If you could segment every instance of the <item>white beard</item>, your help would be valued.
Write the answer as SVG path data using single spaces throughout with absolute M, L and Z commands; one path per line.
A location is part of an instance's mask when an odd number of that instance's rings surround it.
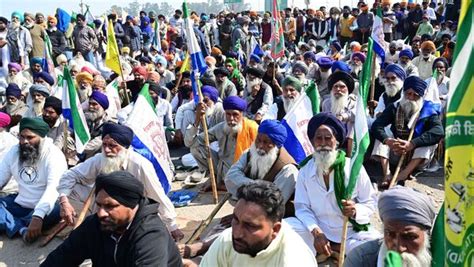
M 423 103 L 423 99 L 421 96 L 417 101 L 413 101 L 406 99 L 403 95 L 399 103 L 405 115 L 405 118 L 410 119 L 412 116 L 414 114 L 420 110 L 421 110 Z
M 341 113 L 348 104 L 349 100 L 348 95 L 348 93 L 338 98 L 337 99 L 331 91 L 330 98 L 331 96 L 331 113 L 334 113 L 332 114 L 337 115 Z
M 385 88 L 385 92 L 389 97 L 393 97 L 394 96 L 400 91 L 403 86 L 403 81 L 397 78 L 395 82 L 389 82 L 385 80 L 384 83 Z
M 256 148 L 256 147 L 254 142 L 249 149 L 250 157 L 250 162 L 249 160 L 250 168 L 250 178 L 255 179 L 263 179 L 268 172 L 271 168 L 276 160 L 278 156 L 279 149 L 276 146 L 267 153 L 262 150 Z
M 359 65 L 351 64 L 351 68 L 352 72 L 358 75 L 362 70 L 363 66 L 364 65 Z
M 42 101 L 40 102 L 34 102 L 32 105 L 32 110 L 33 110 L 35 115 L 41 115 L 43 111 L 44 103 L 46 102 Z
M 205 114 L 207 118 L 208 117 L 211 116 L 214 112 L 216 107 L 215 104 L 211 107 L 207 106 Z
M 320 147 L 316 149 L 314 150 L 316 150 L 313 154 L 313 158 L 315 159 L 316 169 L 319 175 L 327 174 L 330 168 L 335 161 L 337 157 L 338 152 L 336 149 L 332 149 L 329 147 Z
M 293 99 L 284 97 L 281 99 L 283 100 L 283 104 L 285 112 L 289 112 L 294 105 L 296 101 L 296 98 L 291 98 Z
M 11 104 L 7 103 L 5 107 L 6 114 L 7 113 L 11 115 L 13 115 L 12 113 L 15 111 L 19 104 L 19 101 L 21 100 L 16 100 L 18 101 L 13 104 Z
M 425 237 L 425 241 L 422 248 L 420 250 L 416 255 L 407 252 L 401 253 L 401 256 L 403 260 L 402 266 L 405 267 L 418 267 L 431 266 L 432 258 L 430 251 L 430 247 L 429 236 L 427 232 L 424 233 Z M 384 241 L 383 241 L 381 246 L 379 255 L 386 255 L 388 250 Z
M 114 157 L 107 157 L 103 151 L 102 149 L 102 151 L 100 161 L 101 161 L 101 165 L 100 174 L 108 174 L 112 172 L 121 170 L 121 168 L 124 162 L 128 156 L 128 150 L 123 150 L 120 152 Z
M 234 135 L 239 133 L 242 127 L 242 124 L 240 123 L 234 126 L 229 126 L 227 122 L 224 125 L 224 129 L 223 129 L 225 134 L 228 135 Z
M 18 74 L 14 75 L 8 75 L 7 78 L 7 83 L 13 83 L 17 84 L 20 88 L 23 86 L 23 80 L 21 76 L 20 75 L 22 74 Z
M 247 85 L 246 83 L 247 92 L 250 93 L 252 92 L 252 89 L 253 87 L 262 83 L 262 79 L 258 78 L 256 78 L 252 80 L 247 79 Z

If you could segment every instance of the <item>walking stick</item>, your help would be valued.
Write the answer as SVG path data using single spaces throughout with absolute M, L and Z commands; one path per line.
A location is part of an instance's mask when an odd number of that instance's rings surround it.
M 43 247 L 50 243 L 54 237 L 62 231 L 67 225 L 66 221 L 62 221 L 56 225 L 51 233 L 45 237 L 39 246 L 39 247 Z
M 74 227 L 74 229 L 75 229 L 80 226 L 80 225 L 83 221 L 92 202 L 92 199 L 94 195 L 95 189 L 95 185 L 90 192 L 85 202 L 82 210 L 78 217 L 78 218 Z
M 231 196 L 231 194 L 230 193 L 226 193 L 208 217 L 203 221 L 201 223 L 199 226 L 193 233 L 189 239 L 186 243 L 187 244 L 192 244 L 200 235 L 207 227 L 212 221 L 218 212 Z
M 370 101 L 372 101 L 374 100 L 375 90 L 375 68 L 376 60 L 376 56 L 373 52 L 372 56 L 371 60 L 372 60 L 371 76 L 371 80 L 370 97 Z M 372 107 L 369 107 L 369 113 L 372 118 L 374 117 L 374 107 L 370 106 Z
M 176 83 L 172 90 L 172 94 L 175 95 L 177 94 L 178 88 L 181 82 L 182 78 L 182 74 L 181 72 Z
M 343 229 L 341 240 L 340 250 L 339 255 L 338 263 L 338 267 L 342 267 L 344 262 L 345 254 L 346 241 L 347 237 L 348 225 L 349 221 L 347 220 L 350 219 L 346 216 L 344 216 Z

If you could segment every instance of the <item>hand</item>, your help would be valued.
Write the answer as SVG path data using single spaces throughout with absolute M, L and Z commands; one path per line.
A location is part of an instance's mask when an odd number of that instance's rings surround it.
M 60 202 L 60 215 L 63 220 L 69 225 L 71 226 L 74 225 L 75 219 L 75 218 L 77 215 L 74 208 L 69 202 L 67 198 L 68 197 L 62 196 Z
M 342 202 L 343 209 L 342 211 L 343 215 L 350 218 L 354 218 L 356 214 L 355 202 L 351 200 L 344 200 L 340 201 Z
M 175 143 L 181 144 L 183 141 L 183 135 L 180 129 L 179 129 L 175 131 L 174 140 Z
M 121 81 L 119 87 L 121 89 L 125 89 L 126 87 L 126 81 Z
M 183 267 L 198 267 L 198 265 L 191 260 L 189 259 L 182 259 L 182 261 Z
M 31 242 L 32 242 L 38 238 L 41 234 L 42 227 L 43 223 L 43 219 L 39 217 L 35 216 L 33 216 L 28 228 L 26 235 L 26 241 Z
M 175 241 L 176 242 L 177 242 L 184 238 L 184 233 L 179 229 L 175 229 L 177 230 L 171 231 L 171 235 Z
M 314 242 L 314 246 L 318 254 L 323 254 L 329 256 L 332 254 L 332 250 L 329 242 L 325 235 L 321 231 L 315 230 L 313 230 Z
M 196 107 L 196 114 L 195 121 L 195 125 L 199 125 L 200 122 L 202 117 L 205 115 L 207 108 L 207 107 L 203 102 L 199 102 Z
M 397 140 L 393 138 L 387 138 L 384 142 L 384 144 L 388 146 L 390 149 L 394 149 L 397 144 Z
M 370 100 L 369 102 L 368 100 L 368 106 L 369 108 L 374 109 L 377 107 L 378 103 L 378 102 L 374 100 Z
M 254 120 L 257 122 L 261 122 L 263 118 L 263 116 L 259 113 L 258 113 L 254 116 Z
M 405 140 L 399 139 L 397 139 L 397 144 L 394 150 L 398 152 L 398 154 L 404 154 L 413 150 L 414 148 L 414 147 L 413 143 L 410 142 Z
M 0 47 L 3 47 L 6 43 L 7 45 L 7 41 L 2 39 L 1 41 L 0 39 Z
M 272 85 L 276 86 L 277 84 L 278 86 L 278 82 L 276 78 L 275 77 L 272 81 Z

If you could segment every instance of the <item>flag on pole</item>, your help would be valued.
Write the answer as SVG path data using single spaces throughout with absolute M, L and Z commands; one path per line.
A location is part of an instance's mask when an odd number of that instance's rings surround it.
M 85 18 L 86 18 L 86 22 L 88 26 L 94 29 L 95 27 L 95 26 L 94 22 L 95 18 L 92 14 L 89 9 L 89 5 L 86 5 L 87 8 L 84 14 Z
M 56 12 L 57 16 L 57 29 L 65 34 L 68 29 L 70 25 L 71 20 L 71 16 L 64 10 L 60 8 L 57 8 Z
M 54 65 L 52 57 L 52 45 L 49 36 L 45 31 L 44 33 L 44 56 L 42 64 L 42 69 L 49 73 L 54 79 L 56 81 L 57 80 L 54 69 Z
M 320 111 L 319 104 L 320 103 L 318 90 L 313 80 L 297 100 L 293 106 L 282 120 L 282 124 L 286 127 L 288 135 L 284 145 L 285 148 L 297 163 L 301 163 L 307 156 L 313 153 L 313 147 L 307 135 L 307 128 L 309 120 Z
M 433 71 L 433 76 L 430 80 L 430 82 L 423 98 L 424 98 L 423 105 L 420 111 L 418 120 L 415 126 L 415 130 L 414 135 L 415 137 L 420 136 L 423 131 L 424 124 L 422 119 L 432 116 L 441 114 L 442 105 L 439 97 L 439 93 L 437 81 L 437 70 Z
M 76 89 L 74 82 L 68 68 L 65 68 L 64 71 L 63 83 L 62 102 L 62 114 L 64 118 L 68 121 L 69 128 L 73 130 L 74 135 L 75 139 L 76 150 L 79 154 L 83 152 L 86 145 L 90 139 L 90 135 L 88 127 L 86 121 Z
M 253 35 L 252 34 L 250 41 L 249 49 L 247 57 L 247 65 L 250 60 L 251 55 L 256 55 L 259 57 L 260 57 L 264 56 L 264 52 L 261 48 L 260 45 Z
M 141 90 L 134 104 L 133 109 L 127 119 L 125 124 L 131 128 L 135 134 L 132 142 L 132 146 L 135 151 L 151 162 L 155 170 L 157 176 L 166 194 L 170 191 L 173 174 L 170 165 L 171 161 L 165 135 L 165 130 L 163 126 L 163 122 L 156 114 L 154 104 L 149 92 L 149 85 L 147 82 Z
M 473 105 L 474 93 L 474 69 L 471 65 L 474 60 L 474 33 L 473 24 L 474 8 L 472 0 L 462 0 L 457 35 L 457 40 L 453 58 L 453 64 L 450 79 L 450 88 L 448 99 L 446 118 L 445 155 L 445 241 L 445 261 L 442 266 L 474 266 L 474 206 L 471 202 L 474 198 L 474 113 Z
M 281 21 L 279 10 L 278 11 L 279 1 L 277 0 L 273 0 L 272 15 L 272 26 L 271 49 L 271 55 L 273 59 L 277 59 L 283 56 L 284 56 L 285 51 L 284 36 L 284 32 Z
M 189 53 L 186 53 L 185 58 L 183 61 L 183 62 L 180 69 L 179 73 L 182 73 L 187 71 L 191 71 L 190 58 Z
M 107 24 L 107 44 L 105 62 L 105 66 L 109 68 L 116 73 L 120 75 L 122 74 L 122 70 L 120 62 L 119 53 L 117 42 L 115 36 L 113 24 L 111 20 L 109 20 Z
M 380 7 L 381 6 L 379 6 L 376 11 L 376 15 L 374 17 L 371 35 L 371 37 L 373 40 L 373 51 L 381 58 L 381 62 L 382 64 L 385 60 L 385 53 L 388 49 L 387 43 L 385 42 L 384 38 L 385 36 L 383 30 L 382 11 Z
M 162 50 L 161 45 L 161 38 L 159 30 L 158 25 L 159 24 L 157 20 L 156 19 L 153 23 L 153 27 L 154 33 L 152 42 L 152 46 L 158 51 L 160 52 Z

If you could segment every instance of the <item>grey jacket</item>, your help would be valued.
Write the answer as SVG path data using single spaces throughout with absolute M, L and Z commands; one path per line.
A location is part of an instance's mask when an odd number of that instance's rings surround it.
M 346 257 L 344 263 L 344 267 L 358 267 L 362 266 L 367 267 L 377 267 L 378 255 L 383 239 L 377 239 L 375 240 L 369 241 L 360 245 L 356 247 L 352 250 L 350 252 Z

